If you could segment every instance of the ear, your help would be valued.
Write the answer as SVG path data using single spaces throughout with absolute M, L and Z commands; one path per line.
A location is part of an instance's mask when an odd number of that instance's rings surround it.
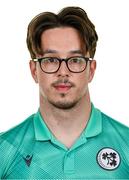
M 91 82 L 94 76 L 96 68 L 96 61 L 94 60 L 93 59 L 90 63 L 89 74 L 89 78 L 88 82 Z
M 34 61 L 30 60 L 29 64 L 30 68 L 31 74 L 35 82 L 38 83 L 37 73 L 36 64 Z

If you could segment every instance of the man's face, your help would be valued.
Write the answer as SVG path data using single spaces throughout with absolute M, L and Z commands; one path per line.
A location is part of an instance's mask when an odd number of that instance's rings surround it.
M 30 61 L 30 67 L 32 75 L 34 79 L 38 84 L 39 82 L 40 99 L 42 102 L 46 102 L 58 108 L 63 109 L 69 109 L 73 107 L 79 103 L 83 98 L 85 98 L 88 91 L 88 83 L 92 80 L 94 73 L 96 65 L 96 61 L 89 62 L 88 61 L 86 70 L 80 73 L 73 73 L 69 71 L 67 67 L 65 62 L 63 61 L 60 68 L 57 72 L 52 74 L 48 74 L 42 71 L 38 62 L 35 64 L 34 62 Z M 55 57 L 64 59 L 67 58 L 77 56 L 90 56 L 88 55 L 90 54 L 85 52 L 85 47 L 77 30 L 73 28 L 69 27 L 60 27 L 58 28 L 50 29 L 43 32 L 43 33 L 41 37 L 41 46 L 43 53 L 43 57 Z M 36 56 L 40 57 L 40 54 Z

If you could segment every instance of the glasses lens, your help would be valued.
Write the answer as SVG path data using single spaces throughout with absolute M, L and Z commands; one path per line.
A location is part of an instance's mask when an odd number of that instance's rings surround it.
M 45 57 L 47 58 L 42 58 L 41 63 L 41 67 L 43 71 L 48 73 L 52 73 L 56 71 L 57 71 L 57 70 L 59 67 L 59 62 L 57 58 L 51 57 Z
M 86 61 L 84 57 L 71 57 L 68 61 L 68 65 L 69 69 L 73 72 L 80 72 L 84 71 L 84 70 L 86 67 Z

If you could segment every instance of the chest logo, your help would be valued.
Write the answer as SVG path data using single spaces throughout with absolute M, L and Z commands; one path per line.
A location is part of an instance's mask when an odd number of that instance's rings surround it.
M 120 164 L 120 160 L 121 162 L 120 156 L 118 152 L 111 148 L 109 148 L 107 147 L 102 149 L 98 152 L 97 157 L 97 162 L 101 168 L 102 167 L 103 169 L 110 170 L 115 170 Z
M 22 159 L 26 160 L 25 161 L 28 167 L 30 166 L 33 156 L 32 154 L 32 156 L 28 155 Z

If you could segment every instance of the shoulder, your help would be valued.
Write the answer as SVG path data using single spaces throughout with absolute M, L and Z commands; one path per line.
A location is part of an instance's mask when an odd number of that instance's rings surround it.
M 118 152 L 122 154 L 120 155 L 124 157 L 123 158 L 129 168 L 129 127 L 128 127 L 125 125 L 116 120 L 105 114 L 101 112 L 102 120 L 102 129 L 103 133 L 102 134 L 104 135 L 102 135 L 105 140 L 106 138 L 106 142 L 107 140 L 109 145 L 110 144 L 113 148 L 117 149 Z
M 0 134 L 0 144 L 2 141 L 6 141 L 11 144 L 12 143 L 18 138 L 19 139 L 18 141 L 21 139 L 30 126 L 32 126 L 33 123 L 32 122 L 34 115 L 32 115 L 30 116 L 21 123 L 5 132 L 1 133 Z
M 129 155 L 128 157 L 129 151 L 129 127 L 128 127 L 125 125 L 114 119 L 103 113 L 102 114 L 102 125 L 105 136 L 108 137 L 109 140 L 112 144 L 113 145 L 118 147 L 123 153 L 126 158 L 126 161 L 128 161 L 128 166 L 129 164 Z
M 34 115 L 32 115 L 18 125 L 5 132 L 1 133 L 0 134 L 0 168 L 0 177 L 1 179 L 2 175 L 6 169 L 10 167 L 11 163 L 13 162 L 13 160 L 17 154 L 20 148 L 21 150 L 23 145 L 26 139 L 31 137 L 33 133 L 33 119 Z
M 103 127 L 107 129 L 107 131 L 113 130 L 111 131 L 115 132 L 123 137 L 127 137 L 123 139 L 128 139 L 129 133 L 129 127 L 128 127 L 120 122 L 105 114 L 101 112 L 102 116 L 103 124 L 104 126 Z

